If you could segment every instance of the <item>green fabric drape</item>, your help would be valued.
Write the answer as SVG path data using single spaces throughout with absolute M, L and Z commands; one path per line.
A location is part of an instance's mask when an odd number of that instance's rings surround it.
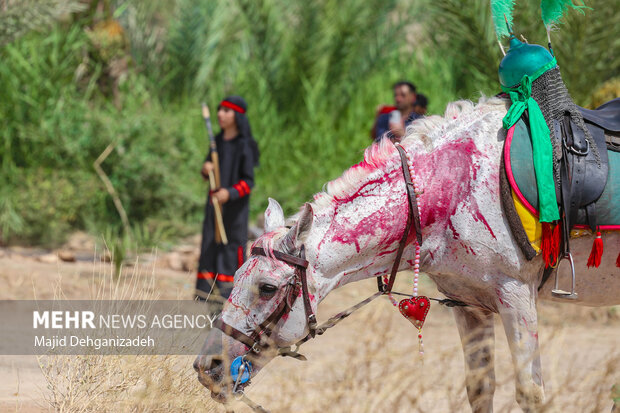
M 555 58 L 540 69 L 532 76 L 524 75 L 520 84 L 511 88 L 501 87 L 505 92 L 509 94 L 512 104 L 503 120 L 503 127 L 509 130 L 519 119 L 527 108 L 529 115 L 529 122 L 532 141 L 533 155 L 533 161 L 539 197 L 539 222 L 550 222 L 560 219 L 556 200 L 555 185 L 553 175 L 553 150 L 550 138 L 550 132 L 543 115 L 537 103 L 531 96 L 531 88 L 532 82 L 545 72 L 558 65 Z

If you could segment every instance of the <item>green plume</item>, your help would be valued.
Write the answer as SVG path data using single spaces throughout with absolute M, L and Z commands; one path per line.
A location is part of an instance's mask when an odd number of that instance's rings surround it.
M 496 33 L 498 38 L 509 36 L 509 32 L 506 23 L 506 19 L 512 28 L 513 16 L 512 16 L 514 5 L 514 0 L 491 0 L 491 11 L 495 28 Z
M 559 23 L 559 21 L 566 10 L 569 8 L 577 9 L 583 13 L 583 9 L 588 7 L 584 5 L 579 5 L 573 4 L 573 0 L 541 0 L 541 12 L 543 21 L 545 26 L 548 27 L 551 25 Z

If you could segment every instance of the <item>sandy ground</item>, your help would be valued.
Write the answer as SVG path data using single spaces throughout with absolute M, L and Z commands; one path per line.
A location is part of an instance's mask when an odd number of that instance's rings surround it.
M 434 304 L 424 327 L 425 356 L 422 363 L 417 356 L 417 332 L 386 299 L 380 298 L 320 337 L 306 344 L 301 350 L 310 360 L 302 362 L 287 358 L 276 359 L 261 372 L 247 390 L 249 397 L 274 412 L 420 411 L 429 412 L 469 411 L 463 383 L 463 357 L 457 330 L 450 309 Z M 541 303 L 539 307 L 543 371 L 547 397 L 551 402 L 547 411 L 580 412 L 610 412 L 612 407 L 611 387 L 620 382 L 620 308 L 592 309 L 556 303 Z M 0 254 L 0 299 L 48 299 L 60 296 L 66 299 L 89 298 L 102 288 L 102 279 L 108 278 L 112 270 L 109 264 L 98 261 L 58 262 L 40 262 L 33 251 L 1 249 Z M 51 410 L 46 402 L 47 386 L 35 356 L 0 356 L 0 411 L 38 412 Z M 191 298 L 194 284 L 194 272 L 169 270 L 153 256 L 149 256 L 126 268 L 123 277 L 132 277 L 151 298 Z M 495 412 L 521 411 L 514 400 L 514 379 L 511 359 L 502 326 L 496 321 L 496 365 L 497 387 L 494 400 Z M 320 307 L 319 318 L 324 319 L 374 292 L 375 280 L 369 280 L 334 291 Z M 423 279 L 420 293 L 434 297 L 441 297 L 429 280 Z M 396 290 L 408 292 L 411 274 L 402 273 L 397 282 Z M 204 404 L 208 411 L 225 411 L 210 400 L 205 391 Z M 250 411 L 246 406 L 234 405 L 234 411 Z M 191 356 L 181 359 L 191 369 Z

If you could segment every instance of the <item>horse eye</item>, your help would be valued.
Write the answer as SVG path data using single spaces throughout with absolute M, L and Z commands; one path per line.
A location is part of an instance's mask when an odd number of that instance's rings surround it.
M 259 289 L 261 296 L 270 296 L 274 295 L 278 288 L 276 286 L 269 284 L 260 284 Z

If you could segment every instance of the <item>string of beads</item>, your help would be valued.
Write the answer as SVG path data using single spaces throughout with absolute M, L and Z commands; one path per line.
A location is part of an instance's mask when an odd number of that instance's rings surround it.
M 419 217 L 421 216 L 422 206 L 422 201 L 419 196 L 421 193 L 418 183 L 417 177 L 414 172 L 413 163 L 409 152 L 405 151 L 407 155 L 407 162 L 416 197 Z M 418 295 L 419 272 L 420 266 L 420 246 L 416 237 L 415 246 L 414 277 L 413 286 L 413 297 L 417 297 Z M 424 348 L 421 327 L 418 328 L 419 352 L 421 358 L 424 354 Z

